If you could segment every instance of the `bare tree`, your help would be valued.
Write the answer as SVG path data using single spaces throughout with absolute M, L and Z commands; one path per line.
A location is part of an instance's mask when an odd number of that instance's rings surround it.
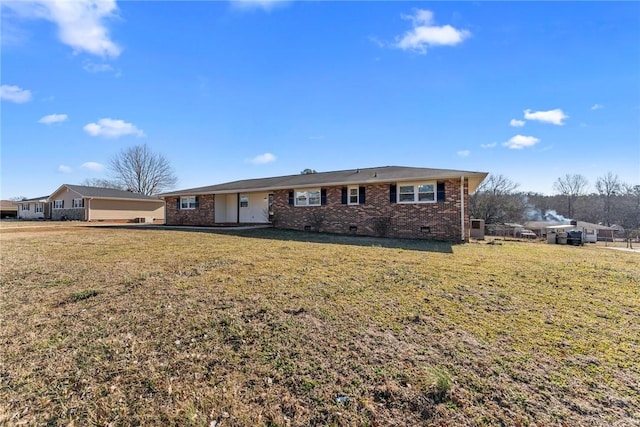
M 622 188 L 621 182 L 619 181 L 618 176 L 609 171 L 605 176 L 598 178 L 595 185 L 597 190 L 601 197 L 604 197 L 604 203 L 605 225 L 610 226 L 611 224 L 611 210 L 614 197 L 620 193 Z
M 317 171 L 313 169 L 307 168 L 300 172 L 302 174 L 312 174 L 317 173 Z
M 158 194 L 164 190 L 172 188 L 177 183 L 177 178 L 172 169 L 168 160 L 161 154 L 154 153 L 149 149 L 147 145 L 129 147 L 113 157 L 110 162 L 110 168 L 116 179 L 125 188 L 134 192 L 147 195 Z
M 121 183 L 113 180 L 104 179 L 96 178 L 88 178 L 81 182 L 81 185 L 85 186 L 94 187 L 104 188 L 119 189 L 124 189 Z
M 519 185 L 502 175 L 498 174 L 489 176 L 470 197 L 470 214 L 472 218 L 484 219 L 487 224 L 496 224 L 513 221 L 522 221 L 526 208 L 526 203 L 525 199 L 522 195 L 513 193 Z
M 622 186 L 623 198 L 622 200 L 624 203 L 620 210 L 619 215 L 621 217 L 621 221 L 620 221 L 625 228 L 631 228 L 640 229 L 640 185 L 624 184 Z
M 553 187 L 557 192 L 566 197 L 567 201 L 567 215 L 572 219 L 574 215 L 574 204 L 577 198 L 585 194 L 588 183 L 588 180 L 583 175 L 577 174 L 567 174 L 563 177 L 560 177 L 554 182 Z

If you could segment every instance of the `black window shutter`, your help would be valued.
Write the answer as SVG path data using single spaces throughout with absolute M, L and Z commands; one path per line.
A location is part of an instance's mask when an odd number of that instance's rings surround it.
M 359 189 L 359 204 L 365 204 L 366 202 L 366 191 L 364 186 L 360 186 Z
M 348 198 L 348 192 L 347 187 L 342 187 L 341 192 L 341 203 L 343 204 L 347 204 Z
M 64 200 L 62 200 L 62 208 L 64 208 Z
M 396 203 L 396 195 L 397 189 L 395 184 L 391 184 L 390 187 L 390 203 Z
M 199 198 L 197 195 L 195 198 L 195 208 L 199 208 Z
M 289 205 L 293 206 L 294 204 L 294 193 L 293 191 L 289 191 L 288 200 Z
M 327 190 L 323 188 L 322 190 L 321 188 L 321 205 L 326 205 L 327 203 Z
M 177 204 L 176 206 L 179 211 L 181 208 L 181 201 L 179 196 L 177 199 Z
M 438 182 L 437 185 L 437 200 L 438 202 L 443 201 L 445 201 L 445 183 L 443 182 Z

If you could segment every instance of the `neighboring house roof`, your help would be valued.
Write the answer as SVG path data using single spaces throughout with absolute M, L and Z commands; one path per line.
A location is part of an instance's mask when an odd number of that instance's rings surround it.
M 9 200 L 0 200 L 0 210 L 5 211 L 17 210 L 18 208 L 18 202 L 13 201 Z
M 543 221 L 530 221 L 525 223 L 526 228 L 541 229 L 545 228 L 554 229 L 559 229 L 577 227 L 582 227 L 587 229 L 610 230 L 614 230 L 614 228 L 599 224 L 592 223 L 581 221 L 577 221 L 577 225 L 573 225 L 566 223 L 553 222 Z
M 49 197 L 50 196 L 41 196 L 43 197 L 38 197 L 34 198 L 26 199 L 20 201 L 17 203 L 28 202 L 46 202 Z
M 332 186 L 356 184 L 367 184 L 397 182 L 406 182 L 423 180 L 458 179 L 462 176 L 469 179 L 469 193 L 473 192 L 489 173 L 453 170 L 392 166 L 378 167 L 306 174 L 300 174 L 276 177 L 241 180 L 209 186 L 188 189 L 160 194 L 159 197 L 187 195 L 214 194 L 272 190 L 319 186 Z
M 49 200 L 53 200 L 57 194 L 65 188 L 76 193 L 83 198 L 109 199 L 118 200 L 127 200 L 144 201 L 157 202 L 161 201 L 158 197 L 145 195 L 138 193 L 116 189 L 95 187 L 75 185 L 64 184 L 49 196 Z

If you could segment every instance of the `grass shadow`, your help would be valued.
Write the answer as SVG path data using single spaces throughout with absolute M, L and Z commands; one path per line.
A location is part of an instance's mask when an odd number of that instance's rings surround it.
M 245 228 L 241 229 L 229 227 L 221 227 L 217 228 L 209 227 L 188 227 L 159 225 L 155 226 L 136 226 L 118 225 L 111 227 L 141 230 L 169 230 L 185 232 L 195 232 L 231 235 L 242 237 L 274 240 L 303 242 L 327 244 L 336 244 L 367 247 L 373 247 L 394 248 L 406 250 L 445 253 L 453 253 L 453 243 L 433 240 L 390 238 L 336 234 L 291 230 L 271 228 Z
M 395 248 L 399 249 L 445 253 L 453 253 L 453 244 L 448 242 L 420 239 L 407 239 L 389 238 L 365 236 L 345 235 L 280 229 L 270 228 L 260 228 L 258 229 L 232 230 L 218 230 L 222 233 L 246 237 L 276 240 L 308 242 L 312 243 L 333 244 L 372 247 Z

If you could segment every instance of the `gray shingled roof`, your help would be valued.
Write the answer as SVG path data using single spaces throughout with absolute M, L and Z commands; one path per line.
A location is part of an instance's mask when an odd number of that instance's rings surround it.
M 26 199 L 18 201 L 18 203 L 25 202 L 36 202 L 45 201 L 47 200 L 49 196 L 47 196 L 49 195 L 45 196 L 33 198 Z
M 469 178 L 470 186 L 469 192 L 473 192 L 488 174 L 484 172 L 477 172 L 454 170 L 391 166 L 378 167 L 308 174 L 300 174 L 276 177 L 241 180 L 209 186 L 187 189 L 160 194 L 159 197 L 182 195 L 189 195 L 262 191 L 296 188 L 314 186 L 335 186 L 340 185 L 402 182 L 419 180 L 458 179 L 462 176 Z
M 52 196 L 58 192 L 64 187 L 67 187 L 80 195 L 84 198 L 122 199 L 144 201 L 160 201 L 158 197 L 145 195 L 138 193 L 116 189 L 95 187 L 76 185 L 64 184 L 52 194 Z

